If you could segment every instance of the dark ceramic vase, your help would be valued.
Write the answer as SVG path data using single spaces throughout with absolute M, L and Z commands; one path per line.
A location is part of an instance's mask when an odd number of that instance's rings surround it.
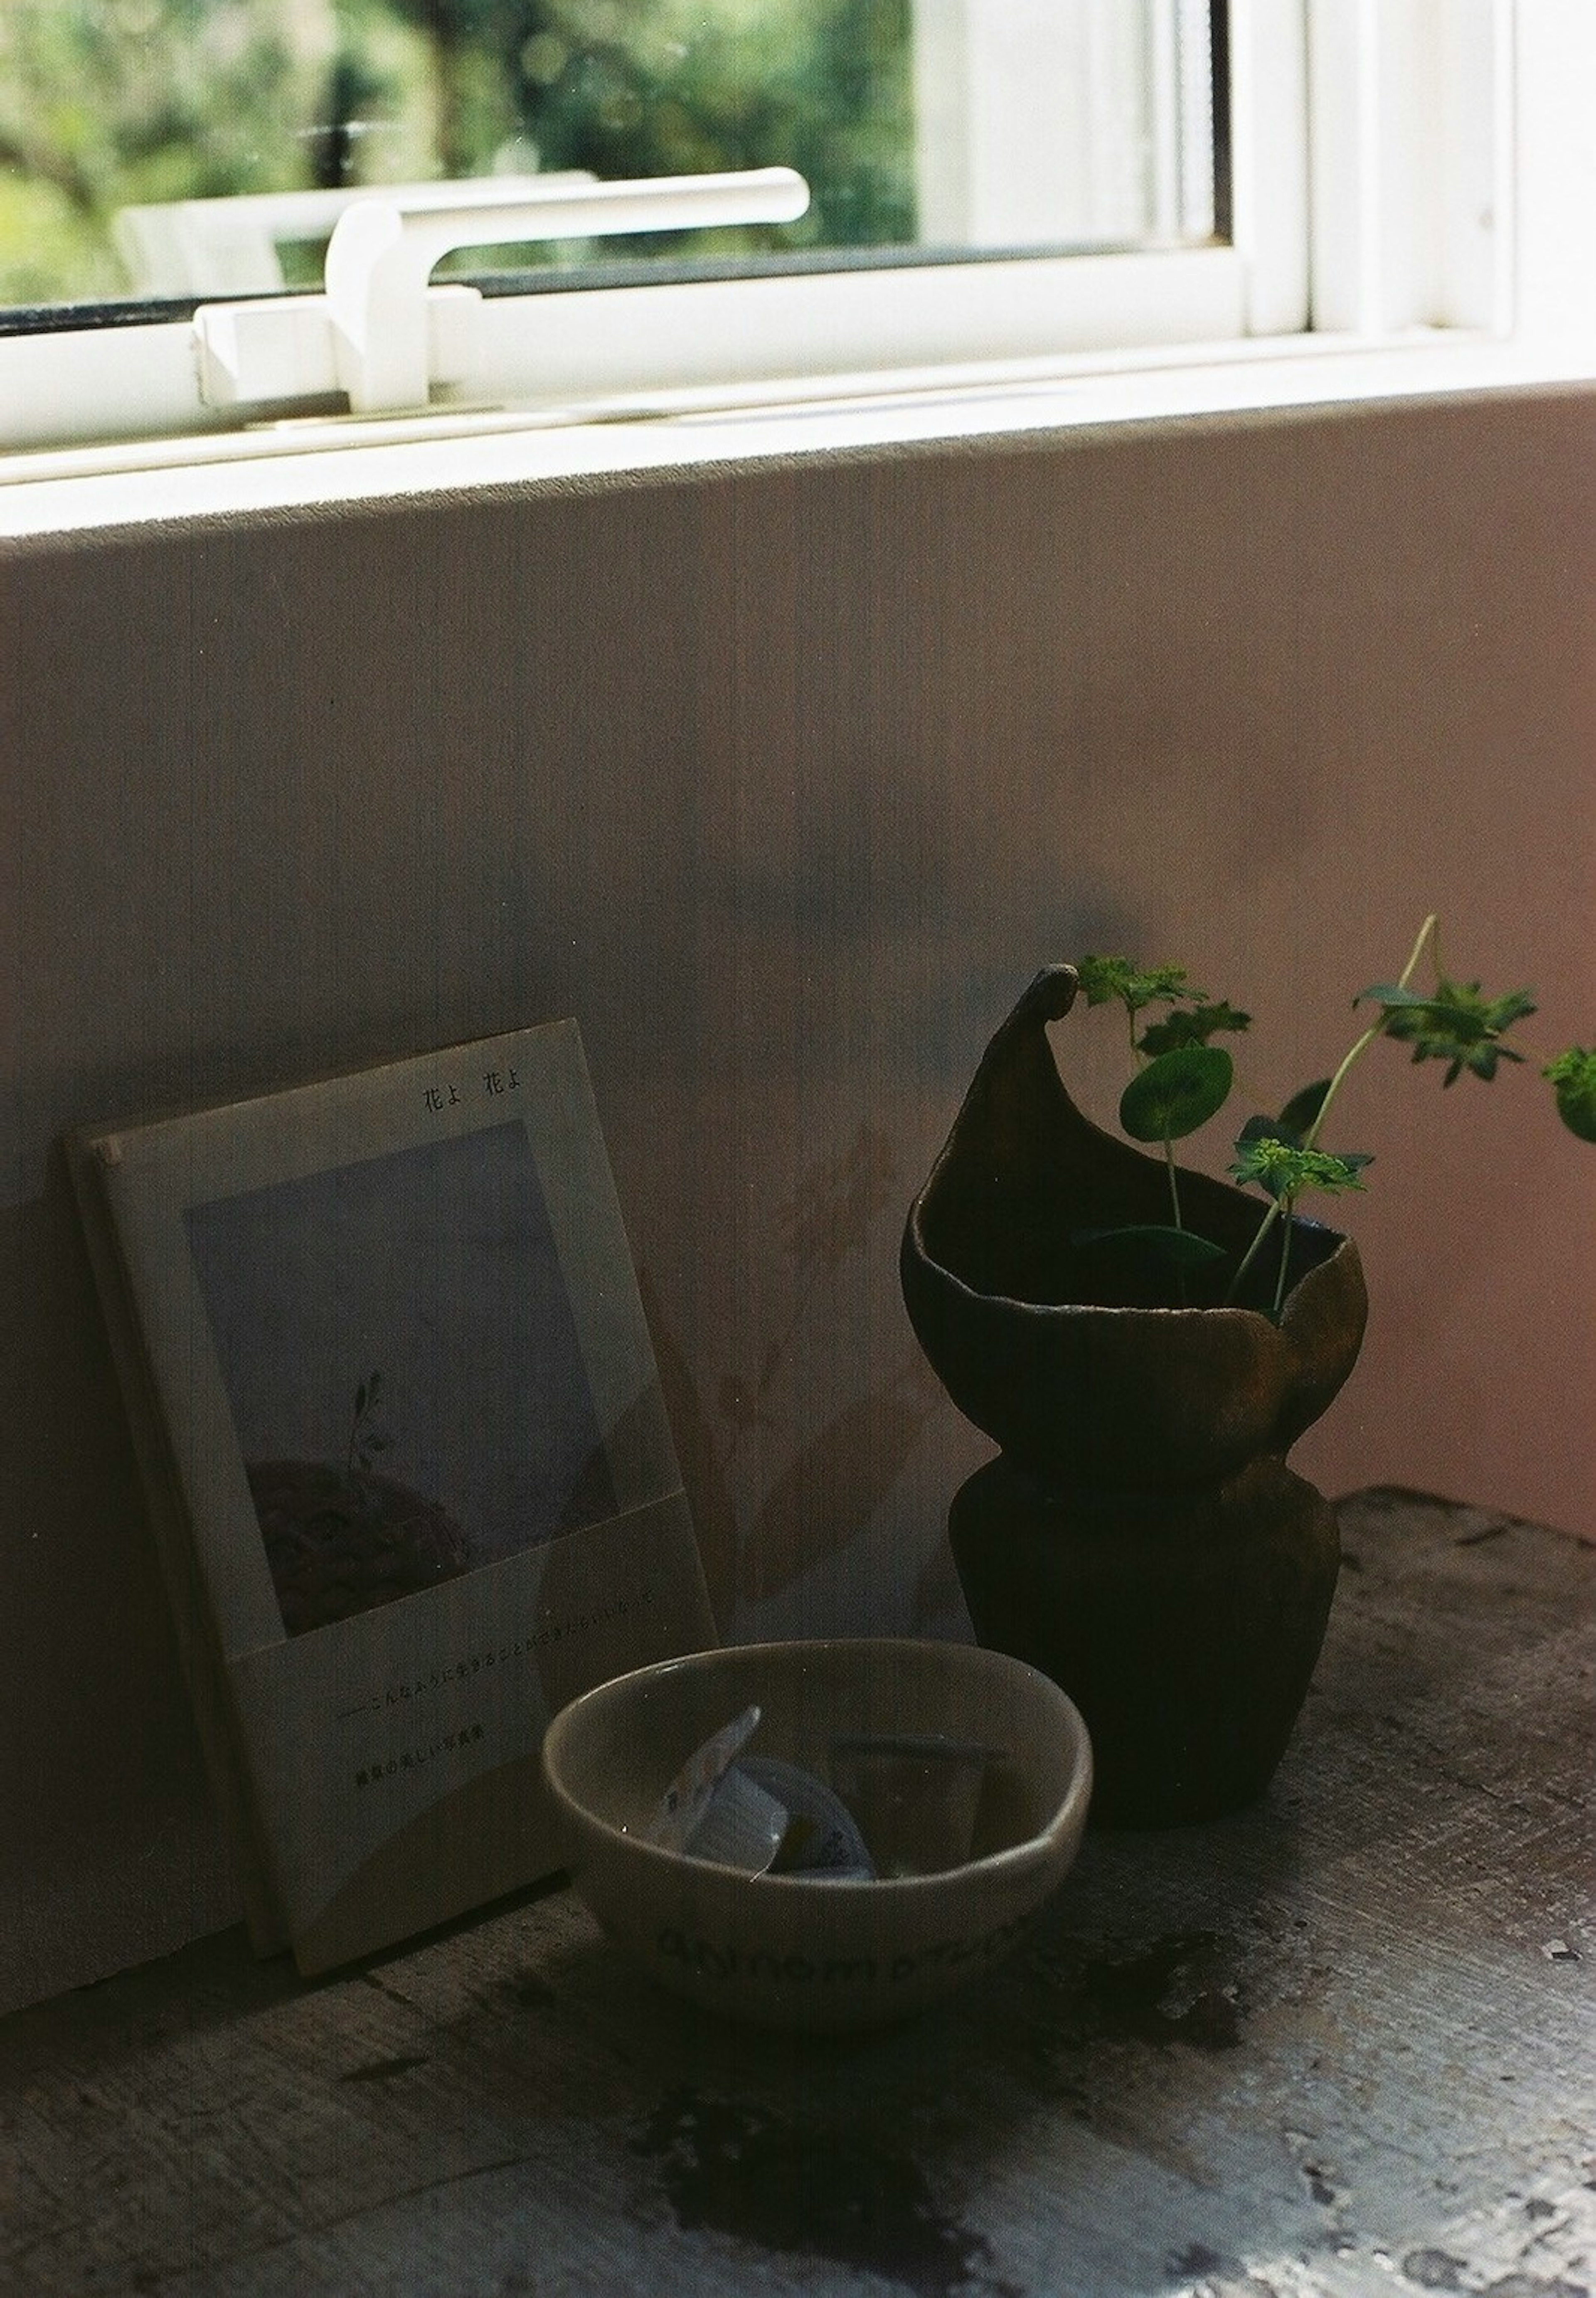
M 1278 1322 L 1266 1313 L 1273 1270 L 1229 1306 L 1222 1290 L 1261 1219 L 1261 1201 L 1196 1172 L 1179 1175 L 1185 1219 L 1231 1255 L 1205 1299 L 1194 1284 L 1185 1308 L 1150 1305 L 1129 1276 L 1109 1280 L 1077 1242 L 1085 1230 L 1168 1220 L 1165 1169 L 1082 1117 L 1061 1083 L 1046 1027 L 1069 1012 L 1078 986 L 1072 968 L 1055 965 L 1038 976 L 989 1046 L 940 1156 L 909 1213 L 901 1259 L 904 1295 L 916 1335 L 955 1404 L 1003 1449 L 956 1496 L 949 1519 L 954 1555 L 979 1639 L 1038 1666 L 1077 1700 L 1095 1742 L 1098 1823 L 1165 1826 L 1239 1808 L 1261 1792 L 1282 1754 L 1316 1664 L 1339 1566 L 1336 1519 L 1319 1493 L 1284 1466 L 1289 1447 L 1330 1403 L 1356 1361 L 1368 1306 L 1357 1252 L 1347 1238 L 1300 1217 L 1293 1222 L 1286 1299 Z

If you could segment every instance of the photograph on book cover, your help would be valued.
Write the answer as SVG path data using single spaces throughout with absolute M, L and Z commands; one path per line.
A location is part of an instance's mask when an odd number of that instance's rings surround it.
M 325 1625 L 616 1513 L 616 1497 L 536 1161 L 524 1125 L 511 1121 L 186 1208 L 186 1236 L 285 1628 L 294 1634 Z
M 167 1571 L 198 1575 L 202 1632 L 222 1686 L 219 1761 L 231 1765 L 269 1901 L 305 1968 L 320 1968 L 532 1880 L 558 1858 L 536 1773 L 543 1726 L 559 1706 L 591 1682 L 715 1640 L 646 1326 L 575 1025 L 567 1021 L 151 1126 L 95 1130 L 78 1143 L 78 1167 L 103 1199 L 158 1432 L 145 1431 L 145 1459 L 169 1475 Z

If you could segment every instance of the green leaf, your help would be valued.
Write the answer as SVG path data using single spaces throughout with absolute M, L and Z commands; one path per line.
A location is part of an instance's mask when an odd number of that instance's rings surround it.
M 1237 1139 L 1236 1158 L 1228 1170 L 1237 1183 L 1256 1185 L 1290 1207 L 1305 1189 L 1334 1194 L 1363 1189 L 1359 1175 L 1373 1158 L 1359 1152 L 1341 1156 L 1293 1144 L 1276 1136 L 1263 1134 Z
M 1393 1008 L 1423 1006 L 1431 1002 L 1426 994 L 1399 983 L 1372 985 L 1360 991 L 1353 1001 L 1354 1005 L 1367 1002 L 1373 1002 L 1389 1009 Z
M 1248 1120 L 1241 1129 L 1235 1145 L 1237 1159 L 1245 1159 L 1253 1145 L 1264 1142 L 1280 1143 L 1293 1149 L 1301 1149 L 1301 1136 L 1286 1125 L 1284 1119 L 1261 1115 Z M 1267 1165 L 1253 1170 L 1248 1177 L 1272 1196 L 1280 1194 L 1273 1167 Z M 1230 1170 L 1235 1175 L 1237 1169 L 1234 1166 Z
M 1124 1130 L 1134 1139 L 1148 1143 L 1173 1141 L 1192 1133 L 1219 1112 L 1231 1091 L 1234 1071 L 1230 1055 L 1220 1048 L 1195 1045 L 1160 1055 L 1137 1074 L 1121 1096 L 1119 1113 Z
M 1076 1232 L 1071 1241 L 1082 1252 L 1121 1254 L 1149 1260 L 1172 1270 L 1190 1274 L 1226 1256 L 1223 1248 L 1192 1231 L 1162 1225 L 1147 1224 L 1112 1228 L 1089 1228 Z
M 1306 1086 L 1292 1095 L 1280 1112 L 1278 1122 L 1283 1134 L 1294 1136 L 1300 1139 L 1305 1137 L 1318 1118 L 1333 1080 L 1327 1078 Z
M 1250 1026 L 1252 1017 L 1224 1000 L 1211 1001 L 1200 1000 L 1188 1010 L 1176 1010 L 1161 1021 L 1149 1025 L 1137 1041 L 1139 1050 L 1150 1056 L 1157 1056 L 1189 1045 L 1203 1045 L 1218 1031 L 1242 1033 Z
M 1427 997 L 1396 985 L 1382 986 L 1361 994 L 1385 1008 L 1385 1035 L 1412 1045 L 1414 1062 L 1435 1058 L 1449 1064 L 1443 1083 L 1450 1087 L 1465 1070 L 1488 1082 L 1493 1078 L 1501 1060 L 1521 1062 L 1522 1056 L 1499 1041 L 1510 1026 L 1536 1010 L 1532 992 L 1518 989 L 1493 999 L 1485 997 L 1477 981 L 1462 983 L 1443 977 Z
M 1290 1198 L 1305 1187 L 1334 1188 L 1361 1186 L 1354 1178 L 1315 1178 L 1319 1168 L 1353 1177 L 1374 1161 L 1372 1153 L 1341 1153 L 1335 1154 L 1305 1148 L 1302 1135 L 1287 1124 L 1284 1117 L 1255 1116 L 1244 1125 L 1235 1145 L 1237 1161 L 1228 1169 L 1234 1178 L 1257 1185 L 1272 1196 Z M 1289 1112 L 1300 1103 L 1311 1105 L 1310 1122 L 1324 1095 L 1321 1088 L 1310 1087 L 1286 1105 Z M 1277 1156 L 1272 1150 L 1261 1159 L 1253 1153 L 1263 1143 L 1291 1153 L 1290 1158 Z
M 1144 971 L 1124 956 L 1087 955 L 1076 961 L 1076 971 L 1089 1007 L 1118 1000 L 1132 1016 L 1152 1002 L 1171 1003 L 1184 996 L 1203 996 L 1203 993 L 1187 990 L 1186 970 L 1173 964 Z
M 1565 1126 L 1581 1140 L 1596 1143 L 1596 1051 L 1587 1051 L 1575 1046 L 1564 1051 L 1542 1073 L 1553 1083 L 1559 1115 Z

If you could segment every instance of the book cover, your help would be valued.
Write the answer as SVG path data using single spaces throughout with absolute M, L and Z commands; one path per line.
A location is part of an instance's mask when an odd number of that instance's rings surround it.
M 231 1105 L 149 1123 L 80 1130 L 69 1148 L 204 1743 L 237 1858 L 256 1946 L 292 1945 L 302 1970 L 316 1971 L 459 1914 L 558 1866 L 560 1849 L 538 1774 L 542 1731 L 558 1707 L 591 1682 L 716 1641 L 648 1333 L 575 1023 L 566 1021 Z

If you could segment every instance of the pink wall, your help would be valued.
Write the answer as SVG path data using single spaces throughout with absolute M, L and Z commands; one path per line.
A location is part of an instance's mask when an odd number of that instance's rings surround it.
M 939 1529 L 948 1492 L 988 1448 L 955 1419 L 920 1364 L 896 1294 L 897 1231 L 990 1029 L 1040 961 L 1108 946 L 1178 958 L 1259 1016 L 1245 1066 L 1261 1106 L 1325 1068 L 1347 1040 L 1351 992 L 1396 970 L 1427 906 L 1444 913 L 1448 958 L 1490 986 L 1538 988 L 1547 1049 L 1596 1030 L 1588 889 L 1596 875 L 1596 396 L 1575 394 L 1143 430 L 315 519 L 15 551 L 4 564 L 7 978 L 15 1004 L 5 1082 L 0 1542 L 0 2002 L 26 1999 L 228 1921 L 235 1902 L 203 1788 L 86 1271 L 52 1141 L 66 1124 L 224 1096 L 571 1011 L 580 1015 L 712 1577 L 738 1633 L 962 1624 Z M 1596 1533 L 1589 1304 L 1596 1291 L 1596 1156 L 1566 1139 L 1531 1077 L 1454 1090 L 1381 1047 L 1347 1104 L 1345 1140 L 1378 1156 L 1356 1216 L 1375 1310 L 1354 1382 L 1296 1460 L 1330 1491 L 1399 1480 Z M 1066 1074 L 1104 1115 L 1119 1086 L 1113 1025 L 1097 1015 L 1062 1025 Z M 734 1409 L 773 1348 L 775 1370 L 753 1422 Z

